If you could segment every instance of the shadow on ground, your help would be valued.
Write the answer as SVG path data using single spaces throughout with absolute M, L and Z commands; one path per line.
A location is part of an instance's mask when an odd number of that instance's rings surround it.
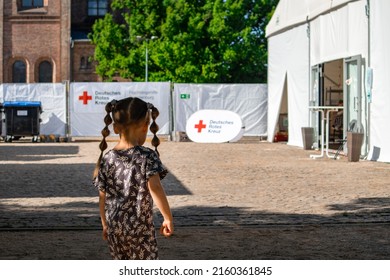
M 340 259 L 357 260 L 388 259 L 390 255 L 390 223 L 381 222 L 347 219 L 342 215 L 335 215 L 332 222 L 328 222 L 328 218 L 305 215 L 292 215 L 280 213 L 273 213 L 249 212 L 244 209 L 234 208 L 210 208 L 193 208 L 173 209 L 177 213 L 187 213 L 187 215 L 175 215 L 176 229 L 174 236 L 170 238 L 164 238 L 159 235 L 158 239 L 161 259 L 202 260 L 229 259 L 290 259 L 298 260 L 321 259 Z M 87 221 L 82 219 L 86 211 L 80 211 L 70 212 L 57 212 L 53 219 L 64 222 L 68 225 L 61 229 L 54 224 L 52 228 L 8 229 L 1 229 L 0 234 L 0 259 L 110 259 L 107 245 L 101 238 L 101 232 L 97 214 L 88 218 L 96 218 L 90 226 L 86 227 Z M 70 216 L 83 222 L 84 227 L 74 228 L 63 217 Z M 374 217 L 386 210 L 384 208 L 364 214 L 368 219 L 371 213 Z M 39 209 L 38 214 L 50 219 L 47 214 L 51 209 Z M 64 205 L 64 208 L 76 208 L 81 206 L 77 203 Z M 253 223 L 257 219 L 265 219 L 267 223 Z M 90 204 L 90 208 L 96 208 L 96 205 Z M 162 219 L 157 215 L 156 220 Z M 357 210 L 356 215 L 361 214 Z
M 17 148 L 14 146 L 0 146 L 0 161 L 29 161 L 33 162 L 52 159 L 63 158 L 76 157 L 79 151 L 79 147 L 75 146 L 53 146 L 42 144 L 35 144 L 37 145 L 21 146 L 17 146 Z
M 168 239 L 159 237 L 160 255 L 161 259 L 388 259 L 390 255 L 390 197 L 369 197 L 355 200 L 345 204 L 335 204 L 327 206 L 336 213 L 330 216 L 304 214 L 276 213 L 231 207 L 193 207 L 173 208 L 176 230 L 174 237 Z M 0 173 L 0 259 L 110 259 L 107 246 L 100 238 L 100 226 L 96 190 L 91 186 L 91 176 L 94 164 L 45 165 L 40 163 L 10 166 L 13 174 Z M 168 195 L 194 196 L 174 175 L 170 174 L 164 182 Z M 156 223 L 161 222 L 161 216 L 156 212 Z M 39 183 L 43 175 L 48 184 Z M 42 199 L 43 203 L 33 204 L 36 199 Z M 67 153 L 77 153 L 76 149 Z M 30 151 L 32 156 L 37 151 Z

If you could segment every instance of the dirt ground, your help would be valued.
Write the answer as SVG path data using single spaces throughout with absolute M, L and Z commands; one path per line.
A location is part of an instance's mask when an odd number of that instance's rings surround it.
M 237 143 L 215 144 L 198 144 L 190 142 L 173 142 L 163 141 L 159 149 L 162 161 L 171 172 L 163 182 L 175 219 L 176 233 L 169 239 L 159 237 L 159 247 L 161 259 L 387 259 L 390 255 L 390 190 L 388 181 L 390 164 L 370 161 L 349 162 L 345 156 L 337 160 L 326 158 L 312 160 L 309 156 L 320 152 L 304 150 L 281 143 L 271 143 L 250 139 Z M 101 240 L 96 191 L 91 187 L 91 174 L 99 153 L 96 141 L 78 141 L 70 143 L 0 143 L 0 259 L 109 259 L 108 249 L 105 243 Z M 162 219 L 156 210 L 156 224 Z

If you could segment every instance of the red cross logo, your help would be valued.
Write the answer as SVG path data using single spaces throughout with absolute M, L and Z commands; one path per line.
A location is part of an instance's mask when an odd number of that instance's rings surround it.
M 89 100 L 92 100 L 92 96 L 89 96 L 87 91 L 85 91 L 84 90 L 83 95 L 79 96 L 79 100 L 82 100 L 84 105 L 87 105 Z
M 207 127 L 205 126 L 207 125 L 203 124 L 203 120 L 200 120 L 198 125 L 197 123 L 195 126 L 195 128 L 199 129 L 198 130 L 198 133 L 201 133 L 202 129 Z

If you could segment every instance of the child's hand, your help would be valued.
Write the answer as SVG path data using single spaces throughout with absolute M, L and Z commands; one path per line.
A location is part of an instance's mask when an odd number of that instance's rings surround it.
M 170 237 L 173 233 L 173 224 L 172 222 L 168 222 L 164 221 L 160 229 L 160 234 L 161 234 L 166 237 Z
M 103 227 L 102 236 L 103 240 L 107 240 L 107 227 Z

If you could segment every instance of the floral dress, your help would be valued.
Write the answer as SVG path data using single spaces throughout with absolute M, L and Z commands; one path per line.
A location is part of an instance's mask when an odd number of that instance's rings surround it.
M 161 179 L 166 175 L 167 171 L 163 166 L 155 151 L 142 146 L 137 146 L 126 150 L 110 150 L 103 156 L 100 166 L 98 176 L 94 179 L 94 184 L 98 189 L 106 194 L 105 205 L 105 212 L 108 230 L 108 240 L 111 256 L 115 259 L 158 259 L 158 252 L 153 219 L 153 201 L 147 184 L 148 180 L 152 175 L 159 174 Z

